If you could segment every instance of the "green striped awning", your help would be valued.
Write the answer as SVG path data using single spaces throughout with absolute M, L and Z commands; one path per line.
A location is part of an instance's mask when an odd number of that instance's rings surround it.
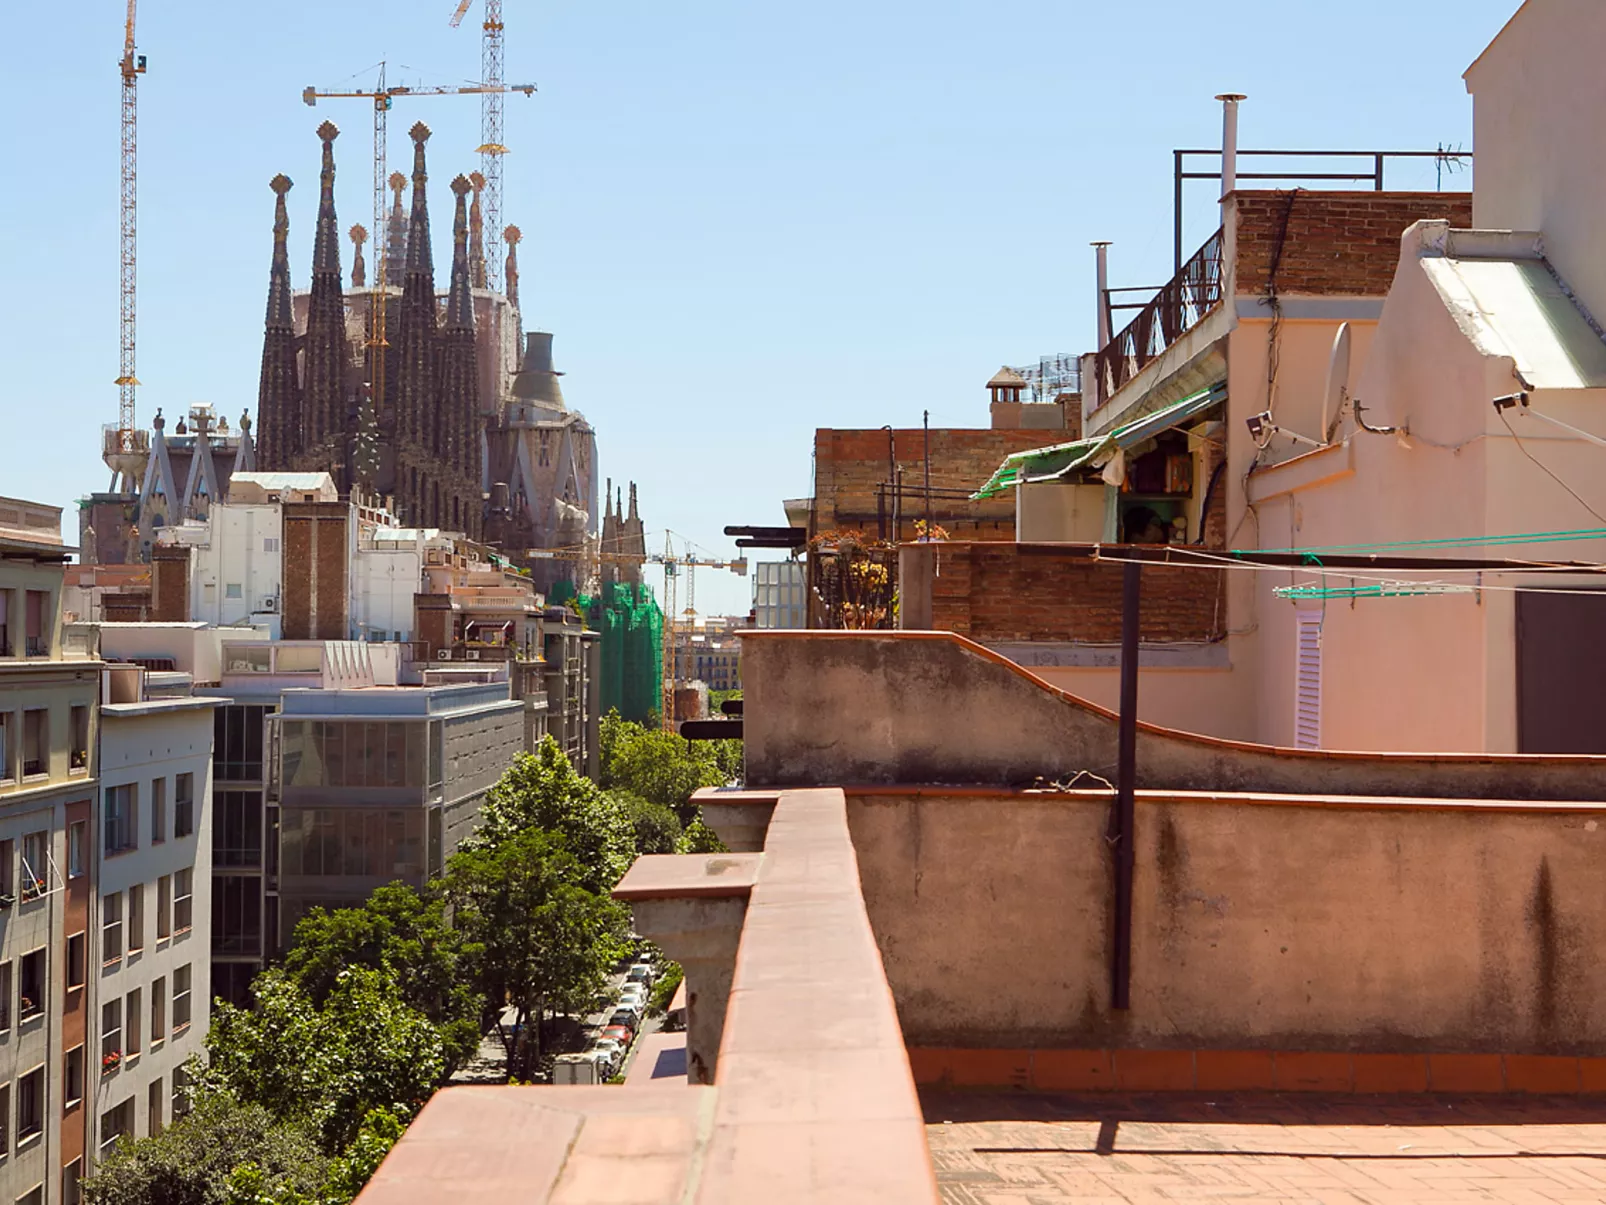
M 992 476 L 971 498 L 978 501 L 995 497 L 1012 487 L 1024 483 L 1057 480 L 1084 466 L 1102 464 L 1115 450 L 1129 448 L 1198 416 L 1226 399 L 1226 383 L 1221 382 L 1154 412 L 1115 428 L 1103 435 L 1013 454 L 1006 458 Z

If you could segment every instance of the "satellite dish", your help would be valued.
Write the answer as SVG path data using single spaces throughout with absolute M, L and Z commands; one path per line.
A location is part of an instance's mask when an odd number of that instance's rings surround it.
M 1330 356 L 1323 395 L 1322 426 L 1324 441 L 1331 444 L 1341 418 L 1343 402 L 1346 398 L 1351 355 L 1350 325 L 1346 322 L 1340 325 L 1336 334 Z

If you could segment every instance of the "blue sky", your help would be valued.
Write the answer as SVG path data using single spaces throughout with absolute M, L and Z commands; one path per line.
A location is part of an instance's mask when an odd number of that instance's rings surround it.
M 1471 143 L 1471 107 L 1460 74 L 1514 10 L 1517 0 L 1463 0 L 1452 21 L 1426 0 L 1350 0 L 1339 20 L 1312 2 L 1090 4 L 1036 0 L 817 1 L 810 4 L 505 2 L 508 81 L 538 83 L 535 98 L 508 97 L 506 217 L 520 228 L 525 325 L 554 331 L 567 399 L 597 426 L 604 474 L 637 481 L 655 548 L 666 526 L 726 555 L 725 523 L 781 523 L 780 498 L 809 493 L 814 428 L 895 425 L 986 426 L 984 382 L 1000 366 L 1093 343 L 1091 238 L 1111 239 L 1112 285 L 1159 283 L 1170 274 L 1171 149 L 1219 140 L 1218 91 L 1244 91 L 1243 147 L 1410 149 Z M 327 115 L 340 124 L 338 202 L 342 227 L 370 219 L 371 111 L 359 100 L 304 107 L 301 88 L 367 79 L 382 57 L 406 83 L 459 83 L 479 76 L 479 4 L 456 32 L 447 27 L 452 0 L 277 0 L 269 4 L 145 0 L 138 40 L 151 65 L 140 85 L 140 419 L 205 399 L 232 416 L 255 402 L 271 228 L 271 176 L 290 174 L 294 283 L 306 287 L 318 164 L 314 127 Z M 69 26 L 51 5 L 11 6 L 0 146 L 9 186 L 0 191 L 0 418 L 0 493 L 63 504 L 105 484 L 97 433 L 116 414 L 118 89 L 123 3 L 88 0 Z M 405 166 L 406 127 L 428 121 L 436 251 L 450 247 L 449 178 L 476 166 L 477 99 L 399 100 L 391 121 L 392 166 Z M 708 570 L 698 580 L 700 610 L 746 612 L 748 583 Z M 1187 205 L 1190 245 L 1215 225 L 1207 185 Z M 1433 187 L 1430 165 L 1390 178 L 1391 187 Z

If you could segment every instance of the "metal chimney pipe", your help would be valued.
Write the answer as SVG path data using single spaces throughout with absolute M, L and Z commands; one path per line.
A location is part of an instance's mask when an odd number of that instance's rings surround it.
M 1222 163 L 1221 176 L 1222 188 L 1221 197 L 1223 201 L 1236 189 L 1236 164 L 1238 145 L 1238 104 L 1248 96 L 1242 94 L 1226 93 L 1214 97 L 1223 104 Z
M 1096 311 L 1097 335 L 1096 346 L 1100 351 L 1109 344 L 1112 334 L 1110 327 L 1110 312 L 1107 299 L 1108 277 L 1107 248 L 1111 245 L 1109 241 L 1095 241 L 1091 243 L 1096 252 Z

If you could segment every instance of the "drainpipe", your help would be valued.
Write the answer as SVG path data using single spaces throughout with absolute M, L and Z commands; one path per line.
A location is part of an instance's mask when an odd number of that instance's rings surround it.
M 1236 189 L 1236 163 L 1238 147 L 1238 103 L 1247 98 L 1245 94 L 1225 93 L 1214 97 L 1223 104 L 1222 162 L 1221 177 L 1222 186 L 1221 199 L 1224 206 L 1227 197 Z

